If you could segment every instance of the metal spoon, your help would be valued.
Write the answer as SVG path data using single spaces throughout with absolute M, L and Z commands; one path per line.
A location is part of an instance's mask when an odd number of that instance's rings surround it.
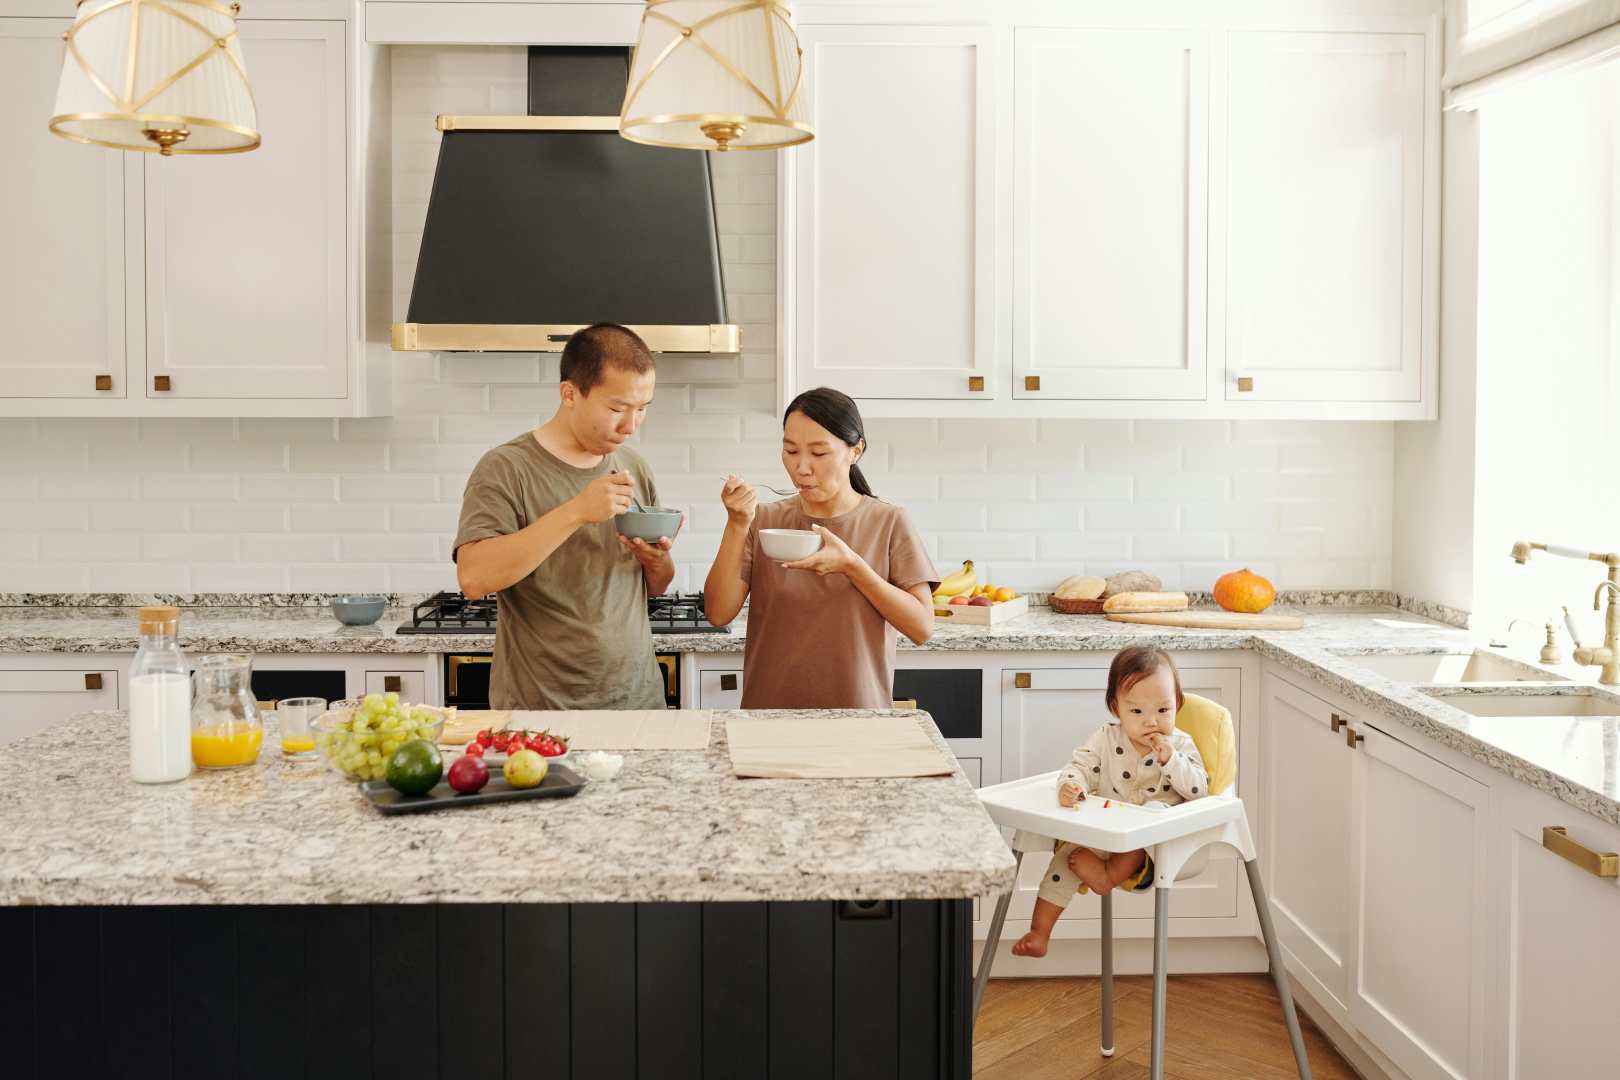
M 637 499 L 632 488 L 632 507 L 635 512 L 641 513 L 645 512 L 644 509 Z M 616 470 L 616 474 L 621 473 L 627 475 L 627 470 Z

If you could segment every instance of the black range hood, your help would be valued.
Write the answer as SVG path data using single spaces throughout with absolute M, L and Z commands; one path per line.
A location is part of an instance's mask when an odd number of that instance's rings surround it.
M 708 153 L 637 145 L 617 135 L 618 114 L 628 74 L 627 48 L 531 47 L 529 51 L 529 115 L 522 117 L 440 116 L 441 146 L 406 322 L 393 326 L 393 349 L 400 351 L 560 351 L 572 331 L 600 320 L 634 327 L 655 352 L 736 353 L 740 348 L 740 328 L 727 324 Z

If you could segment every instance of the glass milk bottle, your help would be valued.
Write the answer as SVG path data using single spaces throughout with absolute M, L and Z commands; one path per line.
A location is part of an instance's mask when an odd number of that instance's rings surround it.
M 141 783 L 166 783 L 185 779 L 191 773 L 191 684 L 186 660 L 178 644 L 178 607 L 144 607 L 139 610 L 140 643 L 131 665 L 129 682 L 130 758 L 132 779 Z

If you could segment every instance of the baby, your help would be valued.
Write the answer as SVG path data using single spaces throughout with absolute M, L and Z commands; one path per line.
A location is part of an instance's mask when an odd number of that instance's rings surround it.
M 1133 646 L 1120 651 L 1111 663 L 1105 699 L 1112 718 L 1073 752 L 1072 760 L 1058 777 L 1058 802 L 1070 808 L 1090 795 L 1141 805 L 1172 805 L 1208 794 L 1208 774 L 1192 737 L 1175 729 L 1175 716 L 1184 701 L 1177 671 L 1168 653 L 1156 648 Z M 1066 842 L 1059 845 L 1045 873 L 1031 919 L 1031 930 L 1012 946 L 1013 955 L 1039 957 L 1046 955 L 1052 930 L 1064 907 L 1081 887 L 1103 895 L 1122 884 L 1140 892 L 1153 884 L 1152 865 L 1144 850 L 1110 854 Z

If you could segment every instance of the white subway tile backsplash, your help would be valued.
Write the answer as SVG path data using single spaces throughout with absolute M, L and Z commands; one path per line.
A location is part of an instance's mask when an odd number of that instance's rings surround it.
M 281 590 L 422 592 L 457 586 L 448 554 L 468 473 L 487 450 L 550 416 L 558 399 L 556 354 L 399 354 L 393 356 L 395 416 L 375 419 L 14 419 L 0 427 L 0 590 L 233 591 Z M 907 508 L 943 573 L 972 558 L 986 579 L 1022 590 L 1048 589 L 1070 574 L 1147 568 L 1172 588 L 1206 588 L 1222 573 L 1246 562 L 1284 587 L 1389 587 L 1394 429 L 1393 424 L 1254 421 L 868 419 L 864 470 L 878 495 Z M 740 470 L 751 483 L 785 486 L 776 385 L 776 154 L 711 155 L 730 319 L 744 329 L 742 357 L 660 357 L 657 396 L 637 443 L 655 471 L 661 501 L 691 512 L 676 548 L 677 589 L 701 587 L 725 521 L 718 497 L 722 474 Z M 523 112 L 527 54 L 521 47 L 394 47 L 393 317 L 404 318 L 438 153 L 436 112 Z

